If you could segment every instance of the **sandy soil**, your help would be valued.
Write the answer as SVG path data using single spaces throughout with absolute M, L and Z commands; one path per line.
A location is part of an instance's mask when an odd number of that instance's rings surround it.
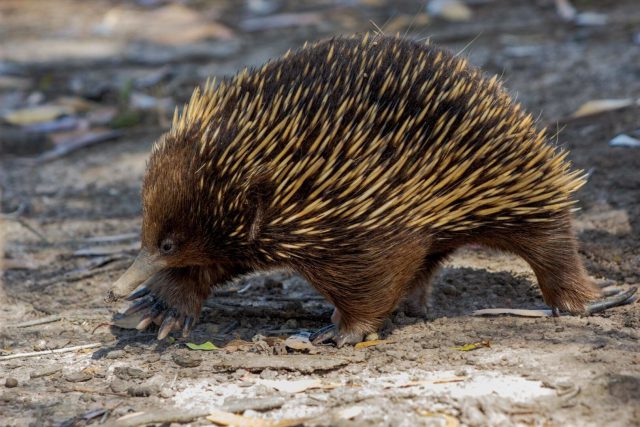
M 112 422 L 132 412 L 202 414 L 216 409 L 276 420 L 302 417 L 307 425 L 453 426 L 457 425 L 640 425 L 640 304 L 634 303 L 589 317 L 531 318 L 470 316 L 473 310 L 492 307 L 533 308 L 543 305 L 532 271 L 520 258 L 473 247 L 459 252 L 437 277 L 427 320 L 395 315 L 380 333 L 387 342 L 361 349 L 319 346 L 297 351 L 284 345 L 288 336 L 316 329 L 329 321 L 331 307 L 300 277 L 280 273 L 260 274 L 234 282 L 211 297 L 188 343 L 212 342 L 225 350 L 190 351 L 181 340 L 156 341 L 154 335 L 103 325 L 119 307 L 103 302 L 107 289 L 133 259 L 140 223 L 139 190 L 150 145 L 165 127 L 164 112 L 148 114 L 124 130 L 121 137 L 36 166 L 6 151 L 0 159 L 3 213 L 22 208 L 17 215 L 3 215 L 4 269 L 0 291 L 0 425 L 80 425 Z M 226 25 L 231 35 L 218 32 L 214 41 L 192 41 L 167 48 L 148 40 L 132 41 L 128 32 L 108 36 L 96 31 L 116 6 L 155 10 L 107 1 L 85 2 L 68 0 L 52 2 L 4 2 L 0 7 L 0 75 L 22 78 L 27 87 L 0 86 L 1 113 L 23 106 L 37 92 L 47 100 L 70 95 L 120 109 L 121 85 L 168 70 L 168 77 L 139 91 L 182 104 L 194 86 L 211 75 L 231 74 L 242 65 L 255 65 L 307 40 L 372 28 L 369 19 L 415 38 L 428 37 L 466 55 L 489 73 L 501 74 L 511 92 L 550 129 L 560 128 L 559 143 L 569 148 L 575 165 L 591 172 L 589 182 L 579 194 L 581 212 L 576 213 L 581 251 L 590 274 L 625 289 L 640 283 L 640 148 L 611 147 L 607 142 L 619 133 L 639 133 L 640 107 L 625 108 L 580 119 L 566 119 L 583 103 L 593 99 L 640 97 L 640 11 L 635 0 L 575 2 L 577 8 L 607 14 L 605 26 L 579 26 L 560 20 L 551 1 L 474 1 L 470 22 L 456 23 L 416 14 L 421 6 L 413 2 L 281 2 L 277 12 L 245 9 L 232 2 L 186 2 L 208 20 Z M 286 13 L 302 13 L 293 21 L 308 20 L 307 24 L 278 29 L 254 29 L 265 17 Z M 95 344 L 92 348 L 63 353 L 5 359 L 19 353 Z M 461 352 L 458 346 L 486 341 L 491 345 Z M 45 318 L 53 321 L 39 325 L 15 327 L 22 322 Z M 93 237 L 119 235 L 117 240 L 94 242 Z M 201 416 L 190 421 L 193 426 L 210 423 Z M 105 94 L 91 96 L 100 85 Z

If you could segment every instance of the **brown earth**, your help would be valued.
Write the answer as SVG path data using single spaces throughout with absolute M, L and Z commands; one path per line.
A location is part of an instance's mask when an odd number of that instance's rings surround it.
M 38 165 L 23 160 L 0 134 L 2 212 L 19 212 L 1 216 L 0 244 L 4 237 L 4 269 L 0 291 L 0 425 L 81 425 L 111 422 L 131 412 L 206 412 L 218 409 L 269 419 L 304 418 L 307 425 L 451 426 L 456 425 L 640 425 L 640 304 L 634 303 L 588 317 L 532 318 L 470 316 L 473 310 L 492 307 L 533 308 L 543 305 L 533 274 L 522 259 L 473 247 L 459 252 L 438 275 L 427 320 L 396 315 L 381 332 L 387 341 L 365 349 L 320 347 L 303 350 L 286 349 L 285 337 L 320 327 L 329 321 L 331 309 L 301 278 L 279 273 L 261 274 L 232 283 L 211 297 L 189 342 L 211 341 L 219 347 L 239 338 L 224 350 L 201 352 L 190 350 L 179 340 L 157 342 L 152 334 L 105 326 L 117 308 L 103 302 L 107 289 L 133 259 L 140 223 L 139 189 L 150 145 L 165 128 L 170 109 L 145 110 L 121 127 L 123 136 Z M 606 14 L 605 25 L 581 26 L 561 20 L 551 1 L 472 1 L 470 22 L 454 23 L 425 15 L 420 2 L 375 0 L 344 2 L 176 2 L 168 20 L 184 15 L 177 28 L 192 28 L 167 45 L 166 35 L 135 13 L 159 11 L 165 2 L 4 1 L 0 7 L 0 114 L 34 103 L 70 96 L 91 101 L 90 110 L 106 107 L 130 111 L 131 91 L 181 104 L 206 76 L 231 74 L 241 66 L 258 64 L 304 42 L 336 34 L 375 29 L 369 19 L 388 31 L 431 40 L 463 53 L 489 73 L 502 75 L 509 90 L 551 130 L 560 129 L 558 143 L 569 148 L 575 165 L 592 173 L 581 193 L 576 222 L 586 267 L 594 277 L 611 280 L 624 290 L 640 282 L 640 148 L 611 147 L 607 142 L 620 133 L 640 136 L 640 107 L 630 107 L 578 119 L 566 119 L 587 100 L 640 97 L 640 8 L 635 0 L 575 1 L 577 9 Z M 93 344 L 97 347 L 64 353 L 2 359 L 19 353 Z M 314 379 L 324 387 L 283 391 L 293 381 Z M 462 352 L 456 347 L 489 340 L 490 346 Z M 16 327 L 21 322 L 58 315 L 41 325 Z M 285 28 L 265 29 L 273 16 L 288 24 Z M 114 241 L 92 242 L 91 237 L 129 234 Z M 34 145 L 18 149 L 36 155 L 42 150 Z M 159 70 L 167 75 L 149 85 L 141 83 L 157 77 Z M 209 424 L 202 416 L 191 424 Z

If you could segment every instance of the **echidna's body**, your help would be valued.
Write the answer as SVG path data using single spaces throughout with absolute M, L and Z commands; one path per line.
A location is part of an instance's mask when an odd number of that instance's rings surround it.
M 585 182 L 579 170 L 572 172 L 564 154 L 535 129 L 532 118 L 502 90 L 496 78 L 487 80 L 464 60 L 432 46 L 394 38 L 368 36 L 333 40 L 309 46 L 229 80 L 196 93 L 169 133 L 154 147 L 144 184 L 143 255 L 148 274 L 157 274 L 147 287 L 165 306 L 156 305 L 156 314 L 168 307 L 175 307 L 163 329 L 165 334 L 183 318 L 197 315 L 211 285 L 250 270 L 286 267 L 301 273 L 336 306 L 343 341 L 374 329 L 412 289 L 424 287 L 432 272 L 446 256 L 463 244 L 474 242 L 517 253 L 532 264 L 547 304 L 577 313 L 596 294 L 580 263 L 570 223 L 571 194 Z M 140 282 L 129 272 L 118 285 L 118 294 Z M 168 238 L 171 249 L 162 250 Z M 136 307 L 149 308 L 150 301 Z

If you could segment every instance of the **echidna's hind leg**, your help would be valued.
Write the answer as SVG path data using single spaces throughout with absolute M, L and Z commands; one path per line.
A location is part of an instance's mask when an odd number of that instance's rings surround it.
M 515 235 L 511 240 L 510 245 L 512 250 L 523 257 L 530 264 L 536 276 L 546 304 L 553 308 L 567 311 L 575 314 L 584 313 L 589 301 L 597 298 L 601 295 L 593 282 L 586 273 L 578 251 L 577 243 L 572 231 L 569 217 L 564 217 L 561 221 L 560 226 L 529 231 L 524 235 Z
M 428 301 L 431 294 L 433 277 L 439 268 L 446 259 L 450 255 L 452 251 L 431 253 L 425 257 L 424 261 L 421 268 L 414 279 L 409 286 L 408 292 L 404 299 L 398 308 L 406 315 L 412 317 L 426 317 Z

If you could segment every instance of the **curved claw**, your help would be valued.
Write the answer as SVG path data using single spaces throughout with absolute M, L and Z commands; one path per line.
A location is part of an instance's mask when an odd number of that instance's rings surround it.
M 155 300 L 155 304 L 151 308 L 142 318 L 136 327 L 136 329 L 140 330 L 144 330 L 160 315 L 166 310 L 166 306 L 162 302 Z
M 174 328 L 178 322 L 176 318 L 176 314 L 177 314 L 175 310 L 168 310 L 164 318 L 158 332 L 157 339 L 161 340 L 167 337 L 168 335 Z
M 637 287 L 632 287 L 626 291 L 618 294 L 613 297 L 596 302 L 589 305 L 586 311 L 586 314 L 589 315 L 601 312 L 613 307 L 624 305 L 630 303 L 635 299 L 635 295 L 638 289 Z
M 124 317 L 138 312 L 147 308 L 151 307 L 155 302 L 153 299 L 145 299 L 134 302 L 124 313 L 123 312 Z
M 337 327 L 335 324 L 331 324 L 314 331 L 309 337 L 309 341 L 315 345 L 322 344 L 332 339 L 336 336 L 337 332 Z
M 182 337 L 184 338 L 188 337 L 195 322 L 194 323 L 194 318 L 190 316 L 187 316 L 184 320 L 182 330 Z
M 338 326 L 334 324 L 332 324 L 321 328 L 310 335 L 309 340 L 315 345 L 322 344 L 330 340 L 333 340 L 338 348 L 340 348 L 346 344 L 356 344 L 364 340 L 364 334 L 353 332 L 340 332 Z
M 127 301 L 131 301 L 137 299 L 138 299 L 147 295 L 151 292 L 150 289 L 146 288 L 147 287 L 142 287 L 142 288 L 128 295 L 126 298 Z
M 153 321 L 153 317 L 152 317 L 148 314 L 146 314 L 140 321 L 136 326 L 136 329 L 141 331 L 146 329 Z

